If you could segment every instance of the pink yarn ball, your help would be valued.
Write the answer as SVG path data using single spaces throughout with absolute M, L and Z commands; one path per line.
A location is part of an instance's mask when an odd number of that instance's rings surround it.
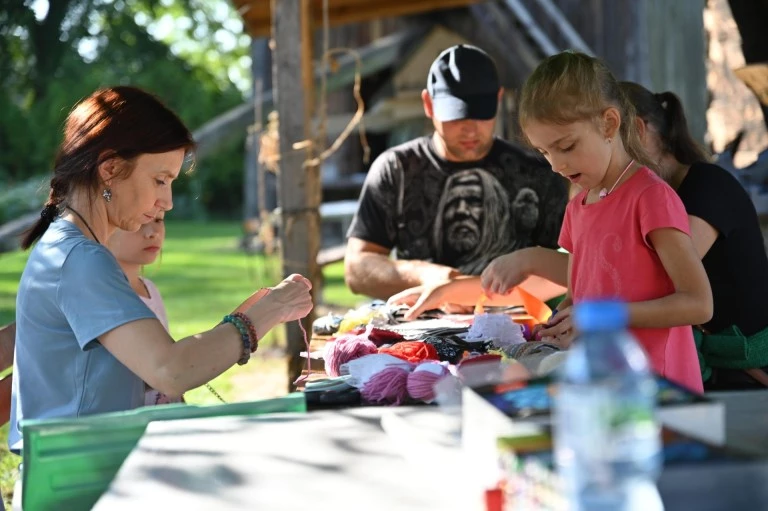
M 434 388 L 435 384 L 449 373 L 448 369 L 444 366 L 440 364 L 432 362 L 428 362 L 419 365 L 414 371 L 408 375 L 407 384 L 407 391 L 411 398 L 429 403 L 435 399 L 435 392 Z
M 372 376 L 362 389 L 361 396 L 367 401 L 373 403 L 381 403 L 381 402 L 398 405 L 405 401 L 408 396 L 407 390 L 408 370 L 399 366 L 390 366 Z
M 329 376 L 336 377 L 340 376 L 340 366 L 348 362 L 362 357 L 366 355 L 378 353 L 377 347 L 364 336 L 351 334 L 344 334 L 336 338 L 336 340 L 328 343 L 325 348 L 324 358 L 325 364 L 325 371 Z

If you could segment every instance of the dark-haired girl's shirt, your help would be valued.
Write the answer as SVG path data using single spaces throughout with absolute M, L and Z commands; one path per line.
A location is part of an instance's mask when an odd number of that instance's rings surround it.
M 712 320 L 704 326 L 708 331 L 715 333 L 735 324 L 747 337 L 768 327 L 768 259 L 757 214 L 751 198 L 734 176 L 721 167 L 707 163 L 694 163 L 677 191 L 688 214 L 702 219 L 718 231 L 719 236 L 702 261 L 712 288 L 714 303 L 714 314 Z

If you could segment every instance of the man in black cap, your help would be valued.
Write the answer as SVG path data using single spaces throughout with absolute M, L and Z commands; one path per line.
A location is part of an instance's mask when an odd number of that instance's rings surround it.
M 345 265 L 345 279 L 352 292 L 384 299 L 407 288 L 438 283 L 462 275 L 477 275 L 497 256 L 530 246 L 556 247 L 567 198 L 567 183 L 552 171 L 542 159 L 494 136 L 497 108 L 503 92 L 494 63 L 485 52 L 475 46 L 457 45 L 442 52 L 432 64 L 422 96 L 425 114 L 434 124 L 434 133 L 387 150 L 374 161 L 366 178 L 357 212 L 349 229 Z M 389 258 L 394 248 L 396 259 Z

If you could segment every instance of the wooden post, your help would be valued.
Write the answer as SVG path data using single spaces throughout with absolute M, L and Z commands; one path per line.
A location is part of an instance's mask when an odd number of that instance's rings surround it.
M 312 36 L 310 0 L 275 0 L 273 14 L 273 64 L 274 88 L 279 119 L 279 141 L 280 153 L 279 198 L 282 217 L 281 221 L 282 263 L 284 277 L 294 273 L 303 274 L 313 282 L 313 291 L 317 290 L 319 270 L 316 260 L 320 243 L 320 227 L 319 208 L 321 193 L 317 167 L 308 167 L 303 164 L 311 157 L 312 149 L 294 149 L 294 144 L 311 138 L 312 85 Z M 292 322 L 286 326 L 289 362 L 288 371 L 290 389 L 294 388 L 292 383 L 300 374 L 305 362 L 298 354 L 305 349 L 302 333 L 297 322 Z M 314 314 L 310 314 L 303 323 L 306 331 L 310 333 Z
M 272 80 L 271 57 L 266 38 L 252 39 L 250 52 L 252 61 L 251 72 L 253 81 L 252 94 L 254 101 L 254 123 L 247 127 L 244 182 L 243 218 L 245 222 L 259 217 L 260 209 L 267 206 L 259 199 L 263 195 L 267 195 L 266 191 L 259 188 L 258 169 L 259 140 L 265 121 L 263 114 L 263 106 L 259 103 L 263 98 L 263 92 L 271 90 Z

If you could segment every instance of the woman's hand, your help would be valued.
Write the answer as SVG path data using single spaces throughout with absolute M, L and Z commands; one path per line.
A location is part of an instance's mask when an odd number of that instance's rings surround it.
M 530 267 L 530 256 L 532 252 L 527 249 L 523 249 L 497 257 L 488 265 L 481 275 L 481 284 L 484 291 L 488 296 L 497 295 L 506 295 L 530 276 L 531 272 Z
M 312 298 L 310 293 L 312 286 L 310 281 L 304 277 L 298 274 L 292 274 L 275 287 L 269 289 L 269 291 L 261 300 L 269 300 L 278 310 L 280 322 L 288 322 L 305 317 L 313 308 Z
M 257 324 L 266 321 L 271 325 L 267 330 L 276 324 L 286 322 L 305 317 L 311 310 L 313 306 L 310 291 L 312 286 L 309 280 L 298 274 L 294 274 L 284 279 L 279 285 L 269 288 L 263 288 L 257 291 L 241 304 L 235 311 L 248 314 Z

